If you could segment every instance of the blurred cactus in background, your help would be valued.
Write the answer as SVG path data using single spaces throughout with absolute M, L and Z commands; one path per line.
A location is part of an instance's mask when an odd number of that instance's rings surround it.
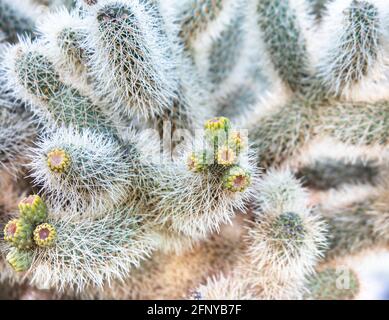
M 357 265 L 365 254 L 382 254 L 389 241 L 389 215 L 387 211 L 389 100 L 386 90 L 388 82 L 389 5 L 381 0 L 125 0 L 30 1 L 24 5 L 18 1 L 0 0 L 0 289 L 8 299 L 354 299 L 366 296 L 365 275 Z

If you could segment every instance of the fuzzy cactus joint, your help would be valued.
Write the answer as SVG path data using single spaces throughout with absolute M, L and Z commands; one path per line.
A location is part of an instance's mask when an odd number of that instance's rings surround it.
M 379 0 L 0 0 L 0 299 L 156 299 L 311 300 L 388 299 L 389 273 L 380 280 L 381 290 L 372 290 L 376 268 L 388 269 L 389 258 L 389 2 Z

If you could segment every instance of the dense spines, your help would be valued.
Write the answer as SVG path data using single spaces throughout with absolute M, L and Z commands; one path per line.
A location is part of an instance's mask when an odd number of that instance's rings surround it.
M 379 9 L 374 4 L 367 1 L 353 0 L 351 1 L 346 1 L 348 6 L 339 8 L 335 6 L 330 10 L 321 27 L 321 31 L 324 35 L 320 38 L 321 43 L 318 47 L 316 58 L 318 62 L 317 68 L 319 77 L 324 87 L 334 95 L 341 95 L 349 90 L 353 85 L 357 84 L 370 74 L 381 58 L 382 43 L 382 24 L 385 23 L 380 15 Z
M 0 31 L 4 32 L 7 40 L 11 42 L 16 42 L 19 36 L 25 35 L 34 36 L 35 21 L 37 14 L 37 10 L 32 4 L 25 0 L 21 1 L 17 0 L 0 0 Z
M 267 167 L 278 164 L 290 157 L 294 156 L 312 138 L 315 113 L 311 107 L 304 104 L 306 102 L 299 100 L 295 100 L 289 102 L 285 105 L 269 112 L 263 115 L 259 120 L 249 127 L 249 139 L 253 144 L 253 148 L 257 150 L 258 160 L 258 164 L 262 167 Z
M 44 129 L 49 129 L 48 119 L 71 129 L 48 130 L 33 159 L 33 175 L 36 179 L 35 191 L 48 197 L 50 206 L 55 208 L 48 221 L 34 220 L 33 246 L 22 250 L 33 253 L 34 261 L 10 254 L 10 261 L 18 271 L 32 270 L 27 276 L 40 286 L 50 286 L 83 290 L 85 286 L 106 285 L 107 295 L 145 296 L 144 290 L 151 289 L 158 296 L 159 274 L 144 280 L 151 273 L 144 273 L 143 263 L 134 279 L 127 280 L 123 287 L 108 289 L 111 279 L 123 280 L 135 260 L 128 257 L 148 253 L 151 242 L 165 252 L 191 250 L 196 241 L 204 238 L 230 220 L 236 209 L 244 211 L 252 196 L 258 197 L 255 206 L 249 206 L 248 215 L 253 221 L 247 228 L 248 235 L 240 242 L 245 246 L 238 269 L 208 280 L 203 293 L 212 297 L 301 298 L 306 278 L 322 254 L 324 226 L 311 211 L 307 198 L 291 175 L 270 173 L 256 189 L 249 186 L 256 183 L 256 174 L 250 159 L 242 160 L 247 145 L 222 120 L 220 128 L 207 127 L 206 143 L 190 154 L 157 164 L 142 158 L 138 150 L 158 149 L 159 144 L 151 140 L 133 143 L 132 133 L 120 133 L 120 139 L 111 133 L 121 126 L 116 119 L 126 120 L 138 129 L 155 126 L 160 136 L 166 120 L 172 120 L 173 133 L 193 122 L 193 114 L 205 115 L 203 110 L 198 112 L 197 103 L 203 108 L 205 99 L 221 111 L 223 106 L 234 115 L 256 102 L 261 91 L 258 79 L 262 74 L 261 57 L 251 60 L 251 53 L 262 49 L 248 46 L 250 39 L 261 39 L 255 32 L 261 32 L 267 54 L 288 90 L 281 88 L 289 100 L 280 104 L 277 110 L 264 109 L 259 120 L 248 112 L 250 135 L 258 152 L 258 164 L 268 169 L 274 166 L 287 166 L 293 156 L 305 154 L 307 144 L 317 138 L 329 137 L 347 144 L 347 160 L 357 158 L 357 148 L 369 151 L 384 150 L 387 144 L 386 96 L 380 101 L 375 90 L 366 90 L 365 79 L 373 82 L 383 75 L 385 66 L 379 51 L 385 47 L 384 12 L 381 0 L 345 1 L 354 9 L 341 13 L 349 18 L 342 26 L 351 31 L 345 39 L 354 39 L 353 66 L 341 66 L 341 70 L 328 70 L 330 80 L 323 82 L 323 69 L 316 75 L 308 53 L 312 38 L 307 37 L 305 10 L 300 1 L 241 1 L 194 1 L 201 7 L 189 12 L 204 13 L 190 17 L 188 38 L 181 32 L 187 46 L 185 51 L 176 37 L 179 31 L 165 11 L 174 1 L 106 1 L 84 1 L 81 11 L 70 14 L 60 11 L 50 17 L 41 30 L 43 41 L 17 46 L 28 52 L 33 49 L 40 54 L 38 62 L 44 69 L 43 80 L 36 68 L 29 69 L 25 66 L 23 71 L 31 91 L 15 90 L 18 97 L 33 104 Z M 137 19 L 125 22 L 130 29 L 146 26 L 143 36 L 119 43 L 135 47 L 137 62 L 144 63 L 143 57 L 151 57 L 142 76 L 165 75 L 170 82 L 165 101 L 154 95 L 155 101 L 164 103 L 161 109 L 151 111 L 135 101 L 130 113 L 122 97 L 106 89 L 112 84 L 105 57 L 96 48 L 99 41 L 99 24 L 121 25 L 131 12 L 119 11 L 99 13 L 106 5 L 139 9 Z M 389 222 L 386 200 L 370 199 L 359 212 L 332 211 L 325 217 L 333 234 L 328 257 L 356 252 L 377 244 L 387 245 Z M 125 229 L 120 227 L 124 212 L 131 206 L 140 210 L 132 218 L 145 217 L 151 224 L 147 235 L 143 234 L 143 222 Z M 214 86 L 204 83 L 211 95 L 204 95 L 194 65 L 200 61 L 197 51 L 203 43 L 207 57 L 204 71 Z M 114 244 L 124 248 L 130 243 L 136 249 L 117 255 L 112 242 L 119 233 L 124 237 L 131 228 L 140 232 L 145 241 L 118 240 Z M 10 87 L 20 88 L 13 66 L 12 52 L 5 63 Z M 161 93 L 150 81 L 140 97 L 149 103 L 151 91 Z M 255 16 L 256 31 L 247 33 L 246 12 Z M 154 51 L 136 48 L 142 41 L 152 47 L 150 39 L 158 41 Z M 332 199 L 312 192 L 309 203 Z M 111 211 L 118 203 L 126 207 L 113 220 Z M 113 48 L 116 32 L 111 30 L 106 53 Z M 90 233 L 76 229 L 90 224 L 93 242 L 87 242 Z M 192 285 L 190 276 L 185 273 L 185 291 Z M 170 63 L 163 70 L 158 52 Z M 113 232 L 106 236 L 99 229 L 103 224 Z M 319 17 L 315 29 L 326 33 Z M 357 103 L 354 95 L 357 88 L 363 88 Z M 362 31 L 366 25 L 372 26 L 365 38 Z M 134 293 L 125 285 L 136 282 Z M 250 4 L 245 12 L 230 10 L 243 7 Z M 69 241 L 71 228 L 76 239 L 74 243 Z M 50 30 L 52 20 L 62 20 Z M 4 103 L 11 112 L 12 99 Z M 155 271 L 169 273 L 169 266 Z M 167 264 L 170 252 L 166 259 L 154 262 Z M 251 13 L 251 4 L 260 9 Z M 377 83 L 382 93 L 386 86 Z M 160 51 L 160 43 L 169 44 Z M 29 213 L 22 218 L 32 220 Z M 335 27 L 340 31 L 342 27 L 338 22 Z M 216 62 L 218 55 L 223 63 Z M 344 84 L 337 83 L 339 76 Z M 387 156 L 383 151 L 380 160 Z M 194 60 L 187 59 L 192 53 Z
M 258 209 L 255 222 L 248 231 L 247 240 L 249 244 L 248 251 L 248 256 L 258 275 L 254 272 L 252 282 L 261 289 L 259 296 L 268 299 L 295 299 L 300 297 L 303 292 L 306 277 L 312 273 L 315 265 L 322 256 L 326 243 L 326 229 L 322 220 L 309 209 L 306 193 L 289 172 L 271 172 L 262 181 L 259 188 L 259 194 L 257 199 Z
M 244 209 L 245 200 L 250 198 L 251 192 L 251 188 L 231 191 L 224 187 L 223 175 L 223 171 L 206 171 L 198 173 L 189 172 L 184 165 L 180 167 L 172 167 L 164 174 L 160 178 L 160 186 L 157 186 L 152 192 L 153 198 L 157 199 L 155 207 L 158 222 L 167 225 L 170 229 L 183 234 L 194 239 L 202 239 L 210 232 L 218 231 L 221 224 L 228 223 L 234 215 L 234 209 Z M 250 173 L 254 171 L 250 166 L 249 168 Z
M 174 47 L 166 33 L 165 22 L 160 14 L 158 4 L 139 1 L 128 2 L 124 1 L 105 1 L 104 3 L 93 6 L 87 20 L 88 28 L 87 46 L 90 53 L 90 68 L 92 75 L 97 81 L 97 89 L 111 97 L 116 110 L 131 116 L 135 115 L 141 118 L 153 118 L 172 109 L 173 101 L 177 99 L 178 85 L 176 78 L 176 64 Z
M 38 30 L 41 36 L 47 44 L 50 56 L 56 65 L 63 70 L 73 76 L 77 77 L 77 80 L 87 82 L 86 75 L 86 67 L 87 59 L 85 49 L 83 45 L 86 35 L 85 27 L 82 20 L 77 11 L 68 12 L 67 10 L 61 9 L 47 15 L 38 25 Z
M 6 72 L 8 83 L 13 91 L 20 96 L 27 102 L 31 104 L 34 112 L 42 119 L 59 126 L 63 125 L 68 126 L 72 126 L 81 128 L 92 127 L 96 130 L 106 132 L 111 126 L 103 112 L 85 95 L 75 88 L 63 82 L 54 65 L 47 56 L 44 51 L 45 47 L 43 43 L 25 41 L 24 43 L 16 45 L 9 50 L 2 65 Z
M 185 2 L 182 8 L 182 12 L 180 13 L 181 27 L 180 35 L 187 48 L 190 48 L 193 42 L 200 32 L 204 31 L 208 27 L 211 22 L 215 20 L 220 13 L 226 1 L 224 0 L 190 0 Z
M 217 1 L 192 1 L 192 11 L 202 11 L 204 14 L 192 16 L 189 21 L 195 22 L 204 19 L 204 26 L 196 25 L 195 23 L 190 26 L 192 30 L 190 34 L 184 34 L 188 30 L 184 28 L 181 31 L 181 36 L 189 36 L 187 46 L 191 46 L 189 52 L 192 56 L 196 66 L 204 77 L 209 83 L 210 91 L 215 92 L 219 90 L 223 90 L 223 83 L 229 79 L 233 74 L 241 78 L 239 72 L 233 72 L 237 69 L 241 68 L 240 58 L 250 51 L 243 47 L 247 38 L 244 30 L 247 16 L 245 8 L 247 4 L 246 0 L 239 2 L 227 0 L 222 0 L 219 7 Z M 183 23 L 188 22 L 188 17 L 184 14 L 183 19 Z M 182 5 L 188 8 L 191 3 L 187 2 Z
M 306 45 L 306 40 L 304 36 L 304 25 L 301 25 L 301 19 L 298 17 L 307 13 L 301 12 L 297 12 L 297 8 L 303 10 L 304 6 L 296 7 L 295 2 L 288 0 L 257 0 L 258 25 L 261 31 L 261 36 L 270 59 L 276 71 L 284 83 L 294 91 L 302 91 L 310 74 L 310 60 Z
M 53 217 L 49 219 L 49 223 L 56 229 L 57 237 L 55 242 L 51 247 L 37 248 L 33 251 L 33 260 L 31 268 L 31 282 L 41 288 L 47 288 L 54 287 L 59 291 L 66 289 L 80 291 L 87 285 L 100 286 L 114 278 L 118 279 L 125 277 L 130 269 L 135 266 L 150 253 L 153 247 L 152 241 L 148 238 L 142 223 L 142 218 L 130 209 L 123 208 L 108 212 L 103 218 L 95 220 L 90 218 L 73 220 L 69 218 L 58 219 Z
M 129 180 L 131 176 L 131 161 L 134 156 L 129 149 L 129 154 L 111 137 L 102 135 L 87 129 L 78 132 L 72 129 L 60 129 L 48 134 L 38 145 L 34 151 L 34 155 L 31 164 L 32 172 L 31 174 L 37 184 L 40 185 L 53 203 L 73 207 L 75 214 L 89 206 L 95 207 L 95 214 L 99 214 L 99 209 L 107 208 L 125 199 L 127 195 Z M 54 161 L 57 166 L 53 166 Z
M 106 285 L 101 289 L 90 287 L 80 294 L 82 299 L 118 299 L 122 300 L 129 299 L 184 299 L 188 297 L 193 297 L 197 291 L 196 287 L 200 284 L 205 282 L 207 278 L 221 272 L 230 270 L 236 264 L 238 256 L 241 250 L 241 243 L 238 237 L 232 235 L 226 230 L 226 226 L 221 234 L 212 236 L 208 239 L 200 243 L 189 250 L 180 253 L 168 252 L 168 253 L 157 251 L 147 260 L 141 262 L 140 266 L 131 270 L 128 276 L 124 281 L 116 281 Z
M 254 221 L 249 221 L 246 226 L 246 230 L 241 239 L 243 245 L 237 262 L 233 269 L 208 280 L 206 284 L 198 288 L 200 299 L 301 299 L 304 292 L 307 278 L 313 274 L 313 270 L 322 256 L 325 245 L 325 227 L 322 220 L 310 210 L 308 203 L 308 196 L 299 183 L 289 171 L 270 172 L 261 179 L 256 189 L 257 193 Z
M 342 272 L 346 271 L 342 269 L 338 270 L 334 267 L 330 266 L 319 271 L 308 279 L 307 287 L 308 291 L 304 297 L 305 299 L 320 300 L 349 300 L 355 298 L 359 292 L 360 288 L 358 277 L 355 272 L 351 269 L 347 270 L 348 272 L 348 283 L 347 287 L 342 287 L 340 281 L 339 281 L 342 276 Z
M 32 145 L 37 133 L 37 128 L 31 121 L 31 114 L 24 109 L 11 103 L 14 107 L 10 108 L 5 107 L 2 100 L 0 103 L 0 165 L 11 169 L 11 168 L 20 169 L 22 164 L 24 163 L 28 157 L 26 150 L 28 147 Z
M 386 114 L 387 102 L 383 100 L 372 103 L 364 102 L 334 101 L 328 105 L 323 103 L 313 104 L 302 99 L 294 99 L 261 116 L 255 121 L 248 119 L 249 137 L 257 151 L 259 165 L 265 167 L 278 164 L 298 154 L 310 143 L 324 137 L 335 139 L 335 141 L 356 147 L 385 147 L 388 142 L 387 130 L 388 126 L 388 118 Z M 352 153 L 346 156 L 352 159 Z
M 309 3 L 311 8 L 311 12 L 315 17 L 319 22 L 326 13 L 326 10 L 328 5 L 332 0 L 308 0 Z
M 209 64 L 208 75 L 213 85 L 220 85 L 232 72 L 239 60 L 240 47 L 241 47 L 245 38 L 243 36 L 243 23 L 245 17 L 243 13 L 239 11 L 243 7 L 237 7 L 238 14 L 236 14 L 231 22 L 213 42 L 209 54 Z
M 192 151 L 184 155 L 180 163 L 172 165 L 164 164 L 161 168 L 157 183 L 151 193 L 155 212 L 158 222 L 168 226 L 172 230 L 183 234 L 196 240 L 204 237 L 210 232 L 219 230 L 221 224 L 229 222 L 233 215 L 235 209 L 244 209 L 246 201 L 250 199 L 252 192 L 252 186 L 257 178 L 257 172 L 252 166 L 252 160 L 247 151 L 247 145 L 242 149 L 242 140 L 237 141 L 236 131 L 233 130 L 229 119 L 222 117 L 207 120 L 205 126 L 204 139 L 199 142 L 201 146 L 200 150 Z M 227 159 L 225 154 L 227 149 Z
M 328 106 L 324 106 L 319 109 L 320 115 L 319 121 L 315 129 L 318 135 L 326 134 L 334 138 L 343 143 L 358 146 L 386 146 L 388 143 L 388 136 L 387 131 L 389 119 L 387 115 L 389 105 L 387 101 L 379 101 L 374 103 L 354 102 L 339 102 Z
M 350 204 L 346 205 L 339 205 L 332 207 L 327 207 L 324 205 L 320 208 L 322 215 L 324 215 L 330 230 L 330 246 L 327 255 L 328 258 L 341 257 L 351 254 L 355 254 L 363 250 L 372 248 L 378 246 L 386 246 L 388 243 L 388 226 L 389 216 L 387 208 L 387 192 L 383 189 L 378 188 L 378 194 L 369 195 L 366 199 L 354 201 Z

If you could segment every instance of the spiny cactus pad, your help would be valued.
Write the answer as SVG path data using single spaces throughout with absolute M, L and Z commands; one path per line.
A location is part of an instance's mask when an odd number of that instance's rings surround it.
M 305 296 L 310 299 L 321 300 L 349 300 L 355 298 L 360 291 L 360 283 L 357 274 L 351 269 L 338 269 L 330 267 L 320 271 L 316 274 L 311 276 L 308 280 L 308 285 L 309 293 Z M 341 281 L 343 277 L 347 277 L 347 281 Z
M 286 212 L 277 217 L 273 224 L 274 238 L 279 240 L 286 241 L 290 241 L 299 242 L 304 241 L 305 237 L 305 231 L 302 218 L 298 214 L 291 212 Z

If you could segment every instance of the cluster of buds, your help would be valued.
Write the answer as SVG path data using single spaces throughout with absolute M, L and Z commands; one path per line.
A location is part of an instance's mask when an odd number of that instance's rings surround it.
M 218 117 L 208 120 L 205 124 L 205 131 L 206 147 L 199 152 L 194 152 L 190 154 L 188 161 L 188 166 L 191 171 L 198 172 L 213 170 L 219 173 L 223 173 L 224 188 L 233 192 L 243 192 L 251 183 L 250 173 L 239 165 L 239 158 L 246 145 L 240 132 L 233 129 L 230 120 L 224 117 Z
M 12 248 L 7 256 L 7 260 L 12 267 L 18 272 L 22 272 L 27 270 L 31 267 L 33 253 L 32 249 L 36 246 L 44 248 L 52 246 L 55 242 L 56 238 L 56 231 L 53 226 L 45 222 L 47 219 L 48 214 L 46 205 L 38 195 L 30 195 L 22 200 L 19 204 L 20 217 L 9 221 L 4 228 L 4 237 L 5 241 L 11 244 Z

